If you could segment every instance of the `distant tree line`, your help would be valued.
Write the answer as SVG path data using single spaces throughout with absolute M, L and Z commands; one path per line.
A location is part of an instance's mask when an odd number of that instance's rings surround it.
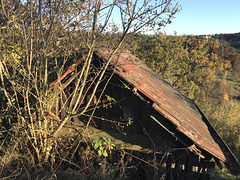
M 230 34 L 218 34 L 211 36 L 217 39 L 227 41 L 230 45 L 231 46 L 239 50 L 240 50 L 240 33 L 234 33 Z

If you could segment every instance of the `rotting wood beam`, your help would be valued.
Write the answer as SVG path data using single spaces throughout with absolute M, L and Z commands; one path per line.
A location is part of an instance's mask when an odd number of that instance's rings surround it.
M 65 72 L 58 78 L 60 79 L 57 79 L 50 84 L 49 87 L 51 89 L 53 89 L 56 82 L 59 80 L 61 81 L 62 80 L 69 74 L 74 71 L 76 66 L 77 66 L 81 63 L 86 59 L 86 56 L 81 57 L 77 62 L 76 62 L 67 68 Z

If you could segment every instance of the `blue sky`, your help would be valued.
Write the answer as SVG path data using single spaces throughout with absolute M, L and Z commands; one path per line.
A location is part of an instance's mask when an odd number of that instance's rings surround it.
M 214 34 L 227 33 L 235 33 L 240 32 L 240 0 L 178 0 L 182 6 L 182 11 L 176 15 L 171 24 L 162 29 L 164 31 L 168 34 L 173 34 L 175 30 L 179 36 L 183 34 L 190 35 Z

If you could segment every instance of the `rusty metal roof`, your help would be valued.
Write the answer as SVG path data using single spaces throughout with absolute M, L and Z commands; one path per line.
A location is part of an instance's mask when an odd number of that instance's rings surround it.
M 197 146 L 213 155 L 215 157 L 230 166 L 229 168 L 233 173 L 238 174 L 240 173 L 240 166 L 238 162 L 230 150 L 221 138 L 214 129 L 195 103 L 182 94 L 161 78 L 141 61 L 137 58 L 128 52 L 115 54 L 111 62 L 116 68 L 116 73 L 122 78 L 129 83 L 139 92 L 140 92 L 150 99 L 153 103 L 152 107 L 167 119 L 173 124 L 174 124 L 177 130 L 184 134 L 194 142 Z M 108 59 L 111 51 L 104 49 L 98 49 L 97 54 L 104 59 Z

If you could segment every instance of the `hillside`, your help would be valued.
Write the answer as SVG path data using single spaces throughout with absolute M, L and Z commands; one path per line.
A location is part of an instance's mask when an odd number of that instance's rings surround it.
M 220 40 L 224 40 L 228 42 L 229 42 L 230 46 L 231 46 L 239 50 L 240 50 L 240 31 L 239 33 L 227 34 L 217 34 L 212 36 L 212 37 Z
M 239 95 L 240 89 L 240 33 L 236 33 L 232 34 L 218 34 L 213 36 L 213 38 L 218 39 L 220 43 L 221 54 L 220 56 L 224 59 L 230 61 L 232 67 L 228 74 L 226 75 L 226 79 L 229 83 L 229 85 L 233 87 L 237 92 L 235 92 L 233 96 L 237 99 L 239 100 L 240 99 Z

